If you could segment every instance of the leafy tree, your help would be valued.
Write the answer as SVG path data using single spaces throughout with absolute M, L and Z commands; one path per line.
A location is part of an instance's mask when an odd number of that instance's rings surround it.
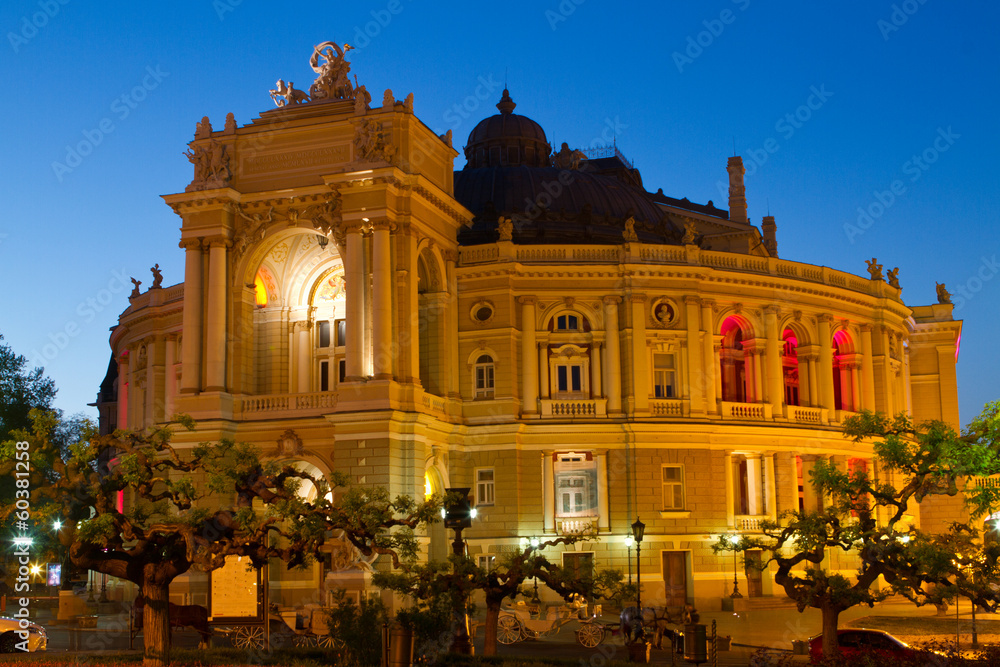
M 587 535 L 572 535 L 555 538 L 542 542 L 537 546 L 528 546 L 504 559 L 491 569 L 480 568 L 469 556 L 452 554 L 448 563 L 417 564 L 413 562 L 403 563 L 397 572 L 377 573 L 373 576 L 373 583 L 377 586 L 411 596 L 425 605 L 444 596 L 449 599 L 453 608 L 459 608 L 474 591 L 482 591 L 485 597 L 486 613 L 484 655 L 496 655 L 498 622 L 503 599 L 515 599 L 527 579 L 537 578 L 567 600 L 576 595 L 587 595 L 593 586 L 592 581 L 575 577 L 547 559 L 540 551 L 550 547 L 594 538 Z
M 32 409 L 49 409 L 56 394 L 56 389 L 52 380 L 44 376 L 42 368 L 28 369 L 28 361 L 24 356 L 15 354 L 9 345 L 2 343 L 4 337 L 0 334 L 0 442 L 4 442 L 15 429 L 28 429 L 31 424 L 29 413 Z
M 765 565 L 776 562 L 775 581 L 802 611 L 808 606 L 822 611 L 824 657 L 831 657 L 837 653 L 836 635 L 839 613 L 858 604 L 872 605 L 890 595 L 890 590 L 871 590 L 880 575 L 891 587 L 891 592 L 900 593 L 919 604 L 931 603 L 953 590 L 987 599 L 988 586 L 975 585 L 972 562 L 981 563 L 980 574 L 997 569 L 993 551 L 957 558 L 955 549 L 959 541 L 974 553 L 972 533 L 957 527 L 945 535 L 925 535 L 902 521 L 911 507 L 932 495 L 965 496 L 971 516 L 980 516 L 1000 501 L 1000 490 L 971 485 L 971 477 L 1000 473 L 998 422 L 999 403 L 993 403 L 960 435 L 944 422 L 934 421 L 915 426 L 904 413 L 892 418 L 866 411 L 846 421 L 843 432 L 856 443 L 873 439 L 873 451 L 882 469 L 892 473 L 898 482 L 895 486 L 860 471 L 846 472 L 824 459 L 817 460 L 810 483 L 829 501 L 821 512 L 788 512 L 777 522 L 766 522 L 761 535 L 745 535 L 733 545 L 723 535 L 713 547 L 714 551 L 760 549 L 770 553 Z M 855 581 L 822 567 L 828 551 L 854 552 L 860 563 Z
M 158 667 L 169 663 L 168 591 L 171 580 L 193 568 L 208 572 L 223 566 L 227 555 L 246 556 L 258 568 L 277 556 L 291 565 L 302 563 L 319 543 L 298 519 L 310 510 L 296 492 L 302 472 L 262 461 L 255 447 L 228 441 L 200 445 L 187 452 L 172 447 L 169 430 L 155 430 L 148 434 L 120 432 L 110 436 L 98 436 L 91 425 L 81 440 L 65 448 L 61 444 L 54 414 L 35 411 L 32 431 L 17 431 L 0 449 L 0 474 L 11 474 L 18 452 L 28 452 L 32 469 L 30 480 L 31 519 L 41 540 L 57 518 L 63 526 L 54 534 L 74 565 L 128 580 L 139 586 L 146 601 L 144 613 L 145 666 Z M 233 507 L 207 502 L 211 493 L 235 501 Z M 0 511 L 0 520 L 17 518 L 17 508 L 9 506 Z M 126 507 L 118 508 L 119 492 L 128 495 Z M 205 479 L 201 484 L 194 478 L 203 472 Z M 27 443 L 26 448 L 17 448 L 17 441 Z

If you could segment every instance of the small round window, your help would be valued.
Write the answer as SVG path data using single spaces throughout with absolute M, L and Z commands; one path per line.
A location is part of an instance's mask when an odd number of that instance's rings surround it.
M 491 303 L 484 301 L 480 301 L 473 306 L 470 313 L 471 316 L 474 321 L 479 324 L 485 324 L 491 321 L 495 312 L 493 305 Z

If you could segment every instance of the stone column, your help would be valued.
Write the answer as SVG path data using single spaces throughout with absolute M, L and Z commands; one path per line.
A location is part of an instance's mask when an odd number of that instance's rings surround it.
M 733 471 L 733 457 L 732 452 L 728 451 L 724 453 L 724 475 L 725 497 L 727 524 L 729 528 L 735 528 L 735 491 Z
M 646 299 L 645 295 L 632 295 L 630 298 L 631 308 L 632 334 L 632 391 L 634 399 L 634 411 L 644 413 L 649 411 L 649 396 L 651 392 L 651 385 L 649 375 L 649 365 L 646 338 L 646 314 L 645 309 Z
M 295 351 L 297 374 L 296 393 L 308 393 L 311 389 L 311 365 L 312 351 L 310 341 L 310 321 L 295 321 L 293 325 L 295 333 Z
M 542 451 L 542 495 L 543 525 L 545 533 L 551 533 L 555 532 L 555 507 L 554 486 L 553 451 Z
M 762 371 L 761 366 L 761 358 L 763 347 L 761 339 L 754 339 L 752 348 L 748 350 L 745 342 L 744 349 L 747 353 L 744 359 L 752 361 L 753 398 L 747 402 L 760 403 L 764 403 Z
M 861 369 L 861 363 L 856 361 L 852 363 L 848 366 L 850 372 L 851 386 L 851 399 L 852 411 L 857 412 L 861 410 L 862 406 L 860 383 L 859 373 Z
M 763 489 L 764 501 L 763 513 L 768 514 L 772 519 L 777 519 L 777 509 L 775 467 L 775 458 L 773 454 L 766 454 L 762 456 L 764 487 Z
M 393 302 L 391 253 L 390 242 L 390 223 L 386 219 L 373 223 L 372 258 L 372 273 L 373 291 L 372 302 L 373 356 L 374 378 L 384 380 L 393 378 L 393 346 L 392 313 Z
M 714 370 L 715 404 L 718 410 L 721 410 L 722 392 L 722 362 L 721 358 L 722 344 L 722 335 L 713 334 L 711 338 L 712 358 L 712 362 Z
M 549 358 L 548 360 L 548 343 L 546 339 L 538 343 L 537 350 L 537 356 L 539 372 L 539 381 L 540 397 L 544 400 L 550 398 Z
M 399 324 L 398 342 L 400 353 L 397 366 L 397 378 L 401 383 L 420 383 L 419 302 L 417 274 L 418 254 L 417 249 L 418 237 L 414 230 L 406 224 L 394 236 L 396 245 L 399 267 L 396 272 L 396 289 L 399 296 L 397 309 Z M 451 270 L 450 266 L 445 270 L 450 274 Z
M 826 314 L 821 314 L 817 319 L 819 345 L 818 378 L 819 405 L 833 412 L 835 408 L 833 381 L 831 326 L 832 317 Z
M 202 288 L 203 258 L 201 241 L 196 239 L 181 242 L 181 247 L 185 248 L 185 273 L 182 340 L 182 370 L 181 393 L 196 393 L 200 391 L 202 378 L 202 335 L 203 299 Z
M 768 400 L 771 404 L 773 417 L 783 417 L 784 391 L 784 378 L 781 355 L 780 334 L 778 327 L 777 317 L 779 309 L 775 306 L 766 306 L 765 311 L 766 349 Z
M 804 500 L 804 510 L 807 512 L 817 512 L 822 510 L 823 504 L 821 495 L 817 490 L 812 481 L 810 474 L 814 467 L 817 459 L 817 455 L 811 454 L 803 454 L 799 456 L 802 460 L 802 472 Z
M 602 388 L 601 362 L 600 343 L 595 341 L 591 343 L 590 358 L 591 356 L 591 394 L 594 399 L 603 397 Z
M 864 323 L 861 327 L 861 346 L 862 350 L 861 371 L 861 404 L 862 408 L 874 411 L 875 409 L 874 368 L 873 363 L 872 332 L 872 326 Z
M 228 308 L 227 289 L 227 247 L 230 243 L 222 237 L 210 240 L 207 294 L 207 316 L 205 361 L 206 367 L 206 391 L 226 391 L 226 328 Z
M 538 364 L 538 356 L 536 346 L 536 317 L 535 313 L 537 300 L 535 296 L 522 296 L 517 299 L 522 305 L 521 356 L 522 360 L 522 414 L 537 414 L 538 410 L 537 404 L 538 384 L 537 376 Z
M 752 516 L 760 516 L 763 512 L 762 473 L 762 464 L 761 457 L 758 453 L 757 455 L 749 455 L 746 457 L 747 469 L 748 514 Z
M 796 361 L 798 372 L 798 385 L 799 405 L 804 406 L 808 406 L 812 405 L 812 396 L 810 392 L 810 380 L 809 365 L 805 354 L 802 352 L 801 347 L 796 349 Z
M 715 347 L 714 322 L 713 310 L 714 302 L 706 299 L 701 299 L 701 325 L 702 329 L 701 344 L 703 355 L 703 375 L 705 382 L 705 389 L 704 393 L 706 412 L 710 414 L 718 414 L 719 406 L 719 401 L 721 397 L 721 387 L 718 383 L 720 379 L 720 369 Z
M 704 415 L 706 408 L 706 371 L 711 369 L 703 369 L 703 358 L 704 354 L 701 349 L 700 318 L 699 298 L 687 295 L 684 299 L 685 307 L 685 318 L 687 333 L 689 394 L 691 416 Z
M 118 385 L 117 402 L 117 429 L 126 429 L 131 427 L 128 420 L 128 395 L 130 387 L 129 376 L 130 368 L 129 370 L 130 355 L 127 348 L 118 358 L 118 376 L 117 381 Z
M 817 365 L 818 359 L 818 354 L 809 354 L 806 358 L 808 369 L 809 392 L 810 400 L 810 405 L 814 407 L 821 407 L 821 403 L 819 395 L 819 382 Z
M 448 368 L 448 387 L 449 395 L 458 398 L 460 394 L 460 382 L 459 335 L 458 284 L 456 267 L 459 257 L 458 252 L 454 250 L 447 250 L 442 253 L 446 262 L 447 296 L 446 311 L 448 315 L 445 331 L 444 349 Z
M 621 401 L 622 397 L 621 384 L 621 373 L 622 369 L 620 355 L 618 315 L 618 305 L 622 299 L 617 296 L 605 296 L 603 300 L 605 307 L 605 319 L 606 355 L 607 371 L 605 375 L 607 387 L 607 410 L 608 414 L 621 413 Z
M 177 391 L 176 358 L 177 338 L 175 334 L 168 334 L 165 338 L 165 352 L 164 356 L 165 360 L 164 387 L 164 417 L 166 421 L 171 421 L 174 414 L 174 401 Z
M 158 358 L 158 348 L 162 340 L 162 336 L 154 336 L 144 340 L 147 351 L 146 382 L 145 405 L 143 409 L 144 415 L 143 423 L 147 425 L 151 425 L 157 422 L 156 405 L 158 390 L 156 379 L 156 361 Z
M 776 508 L 778 514 L 787 511 L 798 510 L 798 490 L 796 457 L 794 453 L 786 452 L 776 453 L 777 479 L 778 485 L 777 489 Z
M 607 453 L 600 453 L 595 456 L 597 467 L 598 491 L 598 504 L 599 526 L 600 530 L 605 531 L 611 531 L 611 514 L 609 510 L 609 498 L 607 462 Z
M 346 320 L 347 336 L 345 374 L 347 381 L 360 381 L 365 377 L 364 358 L 365 318 L 365 279 L 362 230 L 359 225 L 353 225 L 346 228 L 345 284 L 346 292 Z

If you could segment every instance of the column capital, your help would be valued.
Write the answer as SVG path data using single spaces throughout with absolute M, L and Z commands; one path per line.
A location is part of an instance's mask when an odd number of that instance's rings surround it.
M 371 231 L 393 231 L 396 227 L 395 223 L 387 218 L 380 218 L 370 222 Z
M 700 305 L 702 300 L 698 297 L 693 295 L 684 295 L 683 302 L 687 305 Z
M 179 247 L 188 250 L 201 250 L 203 244 L 201 238 L 194 239 L 182 239 L 179 243 Z
M 459 258 L 459 254 L 457 250 L 451 249 L 441 249 L 441 254 L 443 258 L 446 262 L 450 262 L 457 263 Z
M 700 300 L 702 308 L 712 308 L 716 305 L 716 301 L 714 299 L 706 298 L 701 298 Z
M 860 329 L 862 333 L 870 333 L 874 330 L 872 325 L 867 323 L 864 323 L 860 325 Z
M 223 236 L 216 236 L 205 239 L 206 245 L 210 248 L 216 248 L 220 247 L 227 248 L 231 246 L 232 244 L 231 240 L 228 239 Z
M 617 305 L 622 303 L 622 297 L 615 295 L 607 295 L 602 298 L 602 302 L 606 305 Z
M 628 300 L 632 303 L 639 303 L 641 304 L 647 302 L 647 296 L 644 294 L 633 294 L 635 293 L 629 295 Z
M 820 322 L 827 323 L 834 321 L 834 317 L 827 313 L 822 313 L 817 316 L 817 320 Z
M 772 304 L 764 307 L 764 312 L 769 315 L 778 315 L 782 312 L 779 306 Z
M 343 224 L 344 233 L 348 235 L 355 234 L 362 234 L 368 224 L 361 221 L 351 221 Z
M 527 305 L 536 305 L 538 301 L 538 297 L 531 295 L 523 295 L 517 297 L 518 304 Z

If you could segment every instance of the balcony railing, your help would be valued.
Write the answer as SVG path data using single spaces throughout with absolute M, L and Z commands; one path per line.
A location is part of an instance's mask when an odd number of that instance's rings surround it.
M 597 399 L 544 399 L 540 400 L 542 417 L 557 418 L 602 418 L 607 416 L 606 409 L 607 399 L 602 397 Z
M 237 411 L 244 419 L 251 420 L 290 416 L 318 416 L 331 412 L 336 404 L 336 394 L 332 392 L 312 392 L 312 393 L 245 396 L 238 400 Z
M 741 403 L 721 401 L 722 415 L 723 419 L 758 421 L 768 421 L 772 419 L 772 413 L 771 404 L 767 403 Z
M 684 417 L 684 401 L 681 399 L 654 399 L 649 401 L 650 415 L 660 417 Z
M 766 515 L 735 515 L 735 527 L 737 531 L 748 533 L 757 533 L 762 532 L 763 526 L 763 522 L 771 518 Z
M 828 424 L 828 411 L 822 408 L 799 406 L 790 405 L 788 408 L 788 416 L 790 421 L 809 424 Z
M 590 532 L 596 533 L 598 528 L 598 516 L 592 516 L 590 517 L 576 517 L 568 518 L 556 517 L 557 530 L 560 534 L 567 535 L 575 535 Z

